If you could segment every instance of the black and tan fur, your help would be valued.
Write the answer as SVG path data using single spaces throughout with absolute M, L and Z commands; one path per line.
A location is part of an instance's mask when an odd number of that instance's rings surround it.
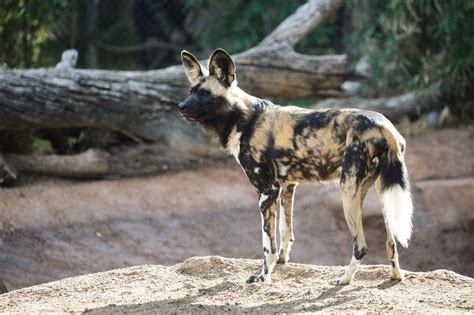
M 389 121 L 379 113 L 350 109 L 309 110 L 291 106 L 279 107 L 268 101 L 248 95 L 237 87 L 235 66 L 230 56 L 223 50 L 217 49 L 210 58 L 208 70 L 201 66 L 195 57 L 186 51 L 182 51 L 182 59 L 186 74 L 192 85 L 189 96 L 178 106 L 185 119 L 197 122 L 218 136 L 223 147 L 233 154 L 258 192 L 262 224 L 264 263 L 261 271 L 249 278 L 248 282 L 269 281 L 272 270 L 277 262 L 286 264 L 294 240 L 292 219 L 294 191 L 299 182 L 316 182 L 339 181 L 341 189 L 345 217 L 354 240 L 353 255 L 350 265 L 338 283 L 345 284 L 350 283 L 357 267 L 367 251 L 362 225 L 362 203 L 369 188 L 374 184 L 383 201 L 383 210 L 387 231 L 387 251 L 392 267 L 391 278 L 400 280 L 402 276 L 398 262 L 395 237 L 406 246 L 410 236 L 412 206 L 406 169 L 403 160 L 405 141 Z M 279 227 L 280 241 L 278 245 L 276 238 L 277 211 L 279 207 L 280 211 Z

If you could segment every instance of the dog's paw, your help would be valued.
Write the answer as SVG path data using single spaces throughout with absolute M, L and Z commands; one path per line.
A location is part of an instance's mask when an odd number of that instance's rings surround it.
M 287 264 L 289 260 L 289 255 L 284 253 L 284 252 L 285 251 L 281 250 L 280 249 L 279 256 L 277 263 L 280 264 Z
M 353 278 L 342 277 L 338 279 L 333 282 L 337 285 L 349 285 L 351 283 L 352 279 Z
M 392 269 L 390 277 L 390 280 L 395 281 L 402 281 L 404 280 L 404 276 L 402 272 L 400 270 L 396 271 L 397 270 Z
M 278 260 L 277 263 L 280 264 L 285 264 L 286 266 L 287 262 L 288 264 L 289 258 L 288 256 L 280 255 Z
M 265 282 L 266 281 L 263 275 L 261 274 L 256 274 L 258 275 L 253 275 L 249 277 L 246 281 L 246 283 L 250 284 L 253 283 Z

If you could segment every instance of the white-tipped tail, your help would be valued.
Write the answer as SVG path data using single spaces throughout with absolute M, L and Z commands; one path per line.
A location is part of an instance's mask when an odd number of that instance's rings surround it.
M 412 234 L 412 222 L 413 208 L 412 197 L 409 189 L 404 190 L 400 185 L 394 185 L 383 192 L 382 199 L 384 215 L 392 232 L 401 245 L 408 248 L 409 241 Z

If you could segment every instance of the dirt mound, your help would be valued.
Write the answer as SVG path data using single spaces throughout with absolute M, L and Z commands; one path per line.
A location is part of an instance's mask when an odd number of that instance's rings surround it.
M 256 193 L 234 160 L 228 164 L 142 178 L 96 181 L 69 181 L 53 179 L 35 179 L 23 186 L 0 190 L 0 236 L 3 243 L 0 249 L 0 276 L 9 290 L 78 275 L 144 264 L 176 264 L 192 256 L 213 255 L 241 258 L 261 258 L 261 227 Z M 400 249 L 400 263 L 402 268 L 417 271 L 448 269 L 469 276 L 474 277 L 474 193 L 474 147 L 472 143 L 474 133 L 472 129 L 443 129 L 407 140 L 407 164 L 411 176 L 416 208 L 414 222 L 414 234 L 410 249 Z M 350 261 L 352 242 L 343 214 L 340 194 L 337 187 L 305 184 L 298 187 L 295 200 L 295 242 L 289 261 L 322 265 L 345 265 Z M 385 248 L 385 230 L 377 194 L 370 192 L 364 204 L 364 228 L 369 250 L 363 261 L 367 264 L 388 264 Z
M 83 312 L 96 314 L 201 312 L 208 313 L 233 312 L 287 312 L 346 311 L 420 313 L 468 312 L 474 310 L 474 279 L 445 270 L 438 270 L 430 272 L 406 272 L 406 279 L 402 282 L 389 281 L 389 267 L 379 265 L 361 266 L 352 285 L 339 287 L 332 282 L 343 273 L 343 267 L 314 266 L 293 263 L 275 268 L 272 284 L 245 284 L 245 278 L 259 268 L 260 262 L 256 260 L 232 259 L 213 256 L 209 257 L 196 257 L 174 266 L 145 265 L 76 277 L 18 290 L 0 296 L 0 309 L 5 312 L 29 313 L 34 312 Z

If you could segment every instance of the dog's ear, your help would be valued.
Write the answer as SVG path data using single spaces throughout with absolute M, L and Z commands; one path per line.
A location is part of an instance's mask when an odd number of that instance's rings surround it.
M 200 78 L 204 76 L 203 70 L 201 65 L 194 55 L 193 55 L 185 50 L 184 49 L 181 53 L 181 57 L 185 72 L 188 79 L 192 85 L 196 84 L 200 79 Z
M 221 81 L 225 86 L 229 87 L 236 79 L 236 68 L 230 56 L 227 52 L 222 49 L 218 48 L 212 54 L 209 61 L 209 75 L 215 75 L 219 81 Z

